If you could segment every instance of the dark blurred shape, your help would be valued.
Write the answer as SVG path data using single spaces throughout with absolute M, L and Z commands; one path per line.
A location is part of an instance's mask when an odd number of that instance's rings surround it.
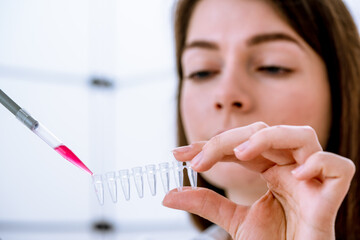
M 95 76 L 90 78 L 90 84 L 92 87 L 107 88 L 113 88 L 114 86 L 114 81 L 106 78 L 107 77 L 103 77 Z
M 97 231 L 98 232 L 112 232 L 114 229 L 113 225 L 111 223 L 104 221 L 98 221 L 93 224 L 93 230 Z

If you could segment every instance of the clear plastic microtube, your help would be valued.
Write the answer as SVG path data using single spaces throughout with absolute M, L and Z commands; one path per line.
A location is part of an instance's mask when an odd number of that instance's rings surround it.
M 163 187 L 165 193 L 166 195 L 169 191 L 169 183 L 170 185 L 169 176 L 169 163 L 165 162 L 159 164 L 160 170 L 160 175 Z
M 113 202 L 116 203 L 117 201 L 117 190 L 116 173 L 114 172 L 109 172 L 105 174 L 106 178 L 110 195 Z
M 133 168 L 132 169 L 133 175 L 135 183 L 135 184 L 139 198 L 142 198 L 143 196 L 143 177 L 142 168 L 140 167 L 135 167 Z
M 186 162 L 187 167 L 187 171 L 191 187 L 194 188 L 198 187 L 197 186 L 197 172 L 192 169 L 190 165 L 190 162 Z
M 174 161 L 173 164 L 173 169 L 175 182 L 176 186 L 179 191 L 182 191 L 183 183 L 183 176 L 184 178 L 183 169 L 184 169 L 183 162 Z
M 174 178 L 176 187 L 177 187 L 178 191 L 182 191 L 184 174 L 184 168 L 186 168 L 192 189 L 197 187 L 197 172 L 192 169 L 189 164 L 183 165 L 183 162 L 173 161 L 172 163 L 168 162 L 164 162 L 157 165 L 153 164 L 146 165 L 145 167 L 134 167 L 130 170 L 128 169 L 124 169 L 117 172 L 107 172 L 104 176 L 97 174 L 93 176 L 93 182 L 96 194 L 100 205 L 104 205 L 104 185 L 106 185 L 109 191 L 112 200 L 115 204 L 117 201 L 118 184 L 116 183 L 119 181 L 125 200 L 130 201 L 130 182 L 134 183 L 139 198 L 143 198 L 144 194 L 144 178 L 146 178 L 152 196 L 156 196 L 157 175 L 160 175 L 161 182 L 165 194 L 169 193 L 170 183 L 170 176 L 172 172 Z M 103 184 L 105 180 L 108 184 Z
M 128 201 L 130 198 L 130 177 L 129 170 L 125 169 L 127 170 L 120 170 L 119 173 L 120 180 L 122 188 L 123 193 L 126 200 Z
M 92 176 L 93 180 L 93 183 L 95 191 L 96 194 L 100 205 L 103 205 L 104 203 L 104 187 L 103 182 L 102 175 L 94 175 Z
M 148 165 L 144 168 L 146 168 L 147 178 L 150 190 L 152 196 L 155 196 L 156 194 L 156 165 L 152 164 L 150 165 Z

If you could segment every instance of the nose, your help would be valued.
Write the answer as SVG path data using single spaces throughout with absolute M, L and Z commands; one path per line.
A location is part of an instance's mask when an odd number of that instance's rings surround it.
M 214 108 L 218 111 L 231 111 L 242 112 L 244 113 L 249 111 L 253 108 L 254 104 L 252 98 L 251 89 L 252 89 L 251 85 L 245 76 L 241 76 L 235 73 L 238 71 L 233 71 L 233 73 L 228 74 L 219 80 L 219 83 L 215 91 Z

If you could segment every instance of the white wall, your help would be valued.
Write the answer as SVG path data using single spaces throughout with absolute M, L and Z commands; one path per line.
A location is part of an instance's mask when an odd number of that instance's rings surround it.
M 100 1 L 92 0 L 71 1 L 19 0 L 12 1 L 0 0 L 0 88 L 53 132 L 83 160 L 91 170 L 97 174 L 172 160 L 170 151 L 175 145 L 175 92 L 174 59 L 172 46 L 171 17 L 172 0 L 133 1 L 117 0 Z M 109 192 L 105 192 L 105 206 L 99 206 L 92 185 L 90 176 L 67 162 L 18 121 L 4 108 L 0 106 L 0 239 L 51 239 L 74 239 L 105 238 L 91 230 L 92 223 L 104 220 L 115 225 L 116 234 L 106 235 L 107 238 L 126 239 L 176 239 L 182 233 L 182 238 L 193 236 L 195 232 L 185 213 L 165 208 L 161 204 L 164 193 L 158 180 L 157 196 L 150 196 L 148 185 L 144 186 L 144 199 L 138 199 L 132 182 L 131 200 L 127 202 L 120 191 L 118 203 L 111 203 Z M 107 78 L 115 84 L 111 89 L 99 89 L 90 85 L 90 80 L 93 76 Z
M 354 19 L 359 29 L 360 25 L 360 1 L 356 0 L 343 0 L 348 8 Z

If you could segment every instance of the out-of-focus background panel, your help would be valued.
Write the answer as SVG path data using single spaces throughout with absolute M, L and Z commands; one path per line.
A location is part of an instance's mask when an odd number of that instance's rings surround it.
M 152 1 L 70 1 L 47 1 L 43 0 L 17 1 L 0 1 L 0 88 L 48 128 L 79 156 L 84 163 L 95 173 L 102 174 L 106 172 L 163 162 L 172 160 L 171 150 L 175 145 L 175 81 L 171 15 L 173 1 L 160 0 Z M 126 201 L 118 185 L 118 203 L 112 203 L 108 190 L 105 185 L 105 203 L 103 207 L 98 204 L 90 176 L 65 160 L 23 125 L 4 107 L 0 105 L 0 239 L 182 239 L 191 238 L 196 232 L 189 222 L 187 214 L 162 207 L 161 202 L 165 194 L 158 177 L 156 197 L 152 195 L 144 177 L 144 196 L 141 200 L 137 195 L 134 183 L 131 179 L 131 201 Z M 175 187 L 171 177 L 171 188 Z

